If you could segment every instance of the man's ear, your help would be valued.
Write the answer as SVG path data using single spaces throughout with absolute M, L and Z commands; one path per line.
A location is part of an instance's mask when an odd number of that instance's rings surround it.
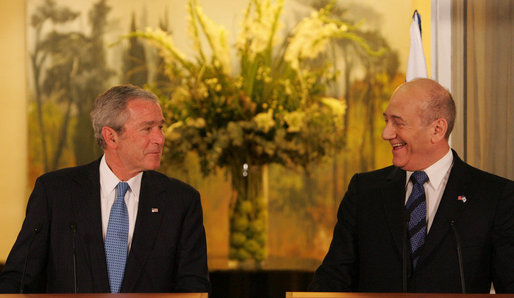
M 115 130 L 110 127 L 104 126 L 102 129 L 102 135 L 107 148 L 114 148 L 117 146 L 118 138 L 118 134 Z
M 435 144 L 436 143 L 444 139 L 448 128 L 447 120 L 443 118 L 439 118 L 432 123 L 432 140 Z

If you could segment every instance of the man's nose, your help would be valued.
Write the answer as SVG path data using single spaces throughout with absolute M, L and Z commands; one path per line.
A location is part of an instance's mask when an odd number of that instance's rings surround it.
M 390 140 L 394 138 L 395 138 L 396 133 L 390 122 L 386 122 L 386 124 L 383 130 L 382 134 L 382 138 L 385 140 Z
M 162 146 L 164 143 L 165 139 L 164 134 L 162 130 L 162 129 L 157 128 L 155 131 L 154 135 L 153 133 L 153 138 L 154 142 Z

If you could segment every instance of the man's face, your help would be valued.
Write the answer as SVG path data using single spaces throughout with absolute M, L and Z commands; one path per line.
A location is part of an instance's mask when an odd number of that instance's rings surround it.
M 118 136 L 116 151 L 122 166 L 128 173 L 136 173 L 147 170 L 154 170 L 159 167 L 164 143 L 164 136 L 162 130 L 164 121 L 161 109 L 159 105 L 151 101 L 139 99 L 135 99 L 128 102 L 126 109 L 129 113 L 129 117 L 123 126 L 123 130 Z
M 426 95 L 423 91 L 415 88 L 400 88 L 393 94 L 385 111 L 384 116 L 386 124 L 382 134 L 383 139 L 390 142 L 392 147 L 393 161 L 394 165 L 408 171 L 424 170 L 434 162 L 432 157 L 434 149 L 434 145 L 431 141 L 431 126 L 423 122 L 422 105 Z

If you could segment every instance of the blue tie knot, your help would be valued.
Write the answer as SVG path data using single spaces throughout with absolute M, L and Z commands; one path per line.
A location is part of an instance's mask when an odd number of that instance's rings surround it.
M 124 199 L 125 194 L 129 187 L 129 186 L 127 182 L 119 182 L 117 186 L 118 192 L 117 197 L 123 197 Z
M 410 178 L 414 184 L 417 184 L 422 185 L 429 180 L 427 174 L 423 171 L 416 171 L 414 172 L 413 172 Z

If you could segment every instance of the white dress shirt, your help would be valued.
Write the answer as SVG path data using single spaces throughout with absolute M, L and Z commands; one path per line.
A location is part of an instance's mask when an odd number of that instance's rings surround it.
M 448 153 L 438 161 L 427 168 L 423 170 L 427 175 L 429 179 L 424 185 L 427 210 L 426 209 L 427 229 L 427 233 L 429 232 L 446 186 L 453 163 L 453 154 L 450 148 Z M 406 203 L 412 191 L 413 183 L 409 180 L 413 172 L 407 170 L 406 181 L 406 196 L 405 201 Z
M 104 242 L 105 240 L 111 209 L 116 197 L 116 188 L 119 182 L 121 182 L 117 176 L 110 169 L 105 160 L 105 154 L 101 160 L 99 169 L 100 173 L 101 212 L 102 214 L 102 231 Z M 134 233 L 135 223 L 137 217 L 139 197 L 141 185 L 142 172 L 127 181 L 129 188 L 126 193 L 124 198 L 128 211 L 129 222 L 128 245 L 128 250 L 130 251 L 133 234 Z

